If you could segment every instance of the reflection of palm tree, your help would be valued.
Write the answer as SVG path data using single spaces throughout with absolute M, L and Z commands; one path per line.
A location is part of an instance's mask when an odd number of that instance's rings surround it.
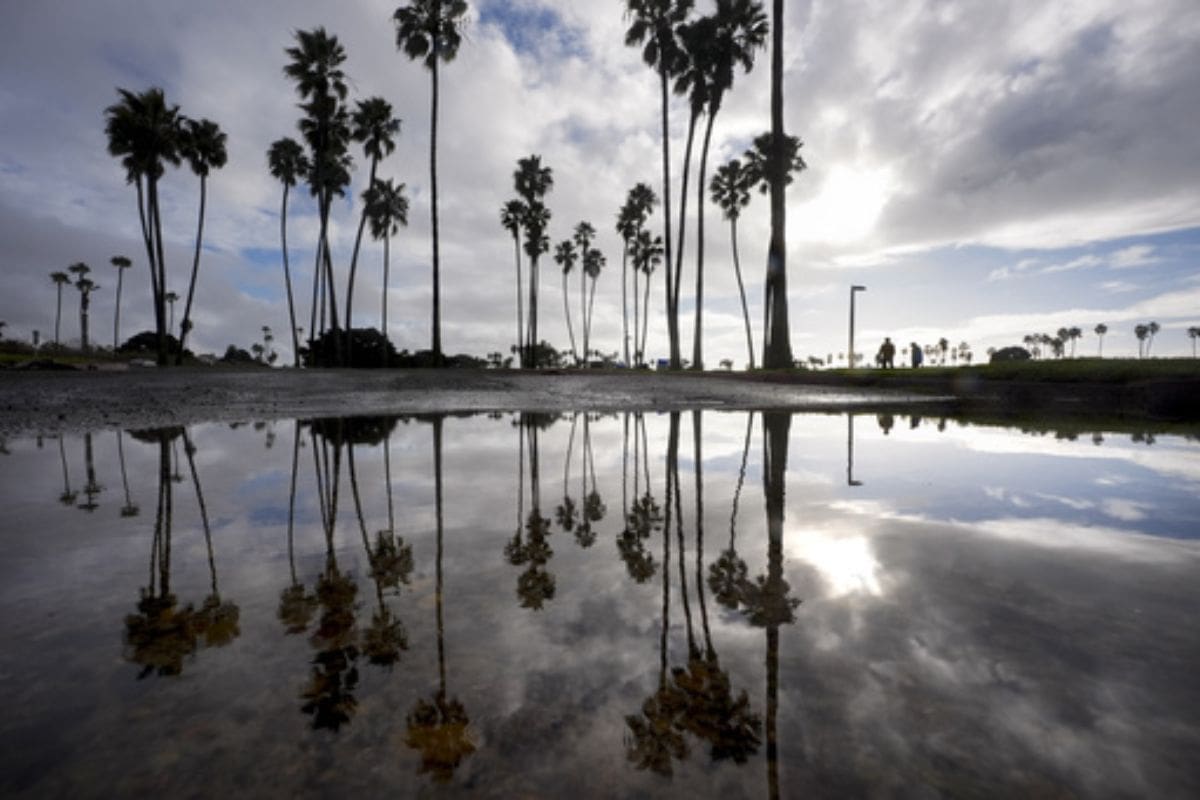
M 740 588 L 747 580 L 747 565 L 738 555 L 735 542 L 736 534 L 736 521 L 741 490 L 744 484 L 750 441 L 755 413 L 750 412 L 748 416 L 741 463 L 738 479 L 733 499 L 730 521 L 730 535 L 728 548 L 720 554 L 716 562 L 709 567 L 708 585 L 720 604 L 730 609 L 737 609 L 740 597 Z
M 576 534 L 576 541 L 581 547 L 588 548 L 594 543 L 596 535 L 592 524 L 602 521 L 607 511 L 606 507 L 597 487 L 594 458 L 590 434 L 590 419 L 585 412 L 584 419 L 581 488 L 583 499 L 582 514 Z
M 268 151 L 268 163 L 271 174 L 283 184 L 280 218 L 281 247 L 293 350 L 294 366 L 298 368 L 300 364 L 300 347 L 288 256 L 287 237 L 287 212 L 289 191 L 310 168 L 307 158 L 300 144 L 291 138 L 284 137 L 272 143 Z
M 90 512 L 95 510 L 100 506 L 96 502 L 96 496 L 105 489 L 97 483 L 94 463 L 92 433 L 84 433 L 86 482 L 83 491 L 86 496 L 86 501 L 77 507 Z
M 240 613 L 238 606 L 231 602 L 222 602 L 219 591 L 211 533 L 206 506 L 194 459 L 195 448 L 185 428 L 182 433 L 184 448 L 197 498 L 206 544 L 211 580 L 211 591 L 204 601 L 201 609 L 197 616 L 197 633 L 204 637 L 206 646 L 224 646 L 240 635 L 239 621 Z
M 59 501 L 64 505 L 73 506 L 78 493 L 71 489 L 70 484 L 68 465 L 66 457 L 63 434 L 59 433 L 58 439 L 64 484 L 63 492 L 59 495 Z
M 127 476 L 125 460 L 123 448 L 123 434 L 121 430 L 117 430 L 117 434 L 118 452 L 121 475 L 125 498 L 125 502 L 120 511 L 121 517 L 132 517 L 137 516 L 140 512 L 139 507 L 132 501 Z
M 623 499 L 624 517 L 624 527 L 617 540 L 618 550 L 630 576 L 638 583 L 644 583 L 656 574 L 657 566 L 653 557 L 646 549 L 646 543 L 654 532 L 661 529 L 663 520 L 661 510 L 651 492 L 648 471 L 646 477 L 646 491 L 644 495 L 640 494 L 641 466 L 639 455 L 643 447 L 645 432 L 644 418 L 639 412 L 634 419 L 635 426 L 633 434 L 634 450 L 633 462 L 634 468 L 634 501 L 632 505 L 627 505 L 627 499 Z M 628 442 L 629 413 L 625 418 L 626 442 Z M 626 443 L 623 464 L 626 474 L 628 447 Z M 623 475 L 623 496 L 627 481 Z
M 298 419 L 294 424 L 294 432 L 287 529 L 289 563 L 291 584 L 282 591 L 277 616 L 288 634 L 300 633 L 306 630 L 316 609 L 317 601 L 315 595 L 307 592 L 306 587 L 298 580 L 295 566 L 294 545 L 294 529 L 296 485 L 300 439 L 300 423 Z
M 573 532 L 575 528 L 577 515 L 577 509 L 575 501 L 569 494 L 569 479 L 573 448 L 578 421 L 578 411 L 573 416 L 564 465 L 563 478 L 563 500 L 555 509 L 555 520 L 561 529 L 567 533 Z
M 171 531 L 173 504 L 170 470 L 171 458 L 168 443 L 182 432 L 177 427 L 130 433 L 136 439 L 159 444 L 158 495 L 148 585 L 141 590 L 136 614 L 127 615 L 125 621 L 126 659 L 142 667 L 139 679 L 155 673 L 161 676 L 179 675 L 182 671 L 184 657 L 195 652 L 197 635 L 196 616 L 191 605 L 178 609 L 176 597 L 170 592 Z
M 419 699 L 407 717 L 407 744 L 421 753 L 422 762 L 419 771 L 430 773 L 436 782 L 447 783 L 462 761 L 473 753 L 475 748 L 469 727 L 469 717 L 463 704 L 447 693 L 444 638 L 443 599 L 444 586 L 442 565 L 443 547 L 442 462 L 442 417 L 434 417 L 433 424 L 437 549 L 435 566 L 436 586 L 435 598 L 438 647 L 439 683 L 437 692 L 431 700 Z
M 518 423 L 528 438 L 530 458 L 530 494 L 531 508 L 528 515 L 523 521 L 523 529 L 519 526 L 513 538 L 504 547 L 506 559 L 514 566 L 529 565 L 517 580 L 517 592 L 522 607 L 537 610 L 542 609 L 546 601 L 553 599 L 556 589 L 555 576 L 545 568 L 554 553 L 547 539 L 552 531 L 551 520 L 541 515 L 540 504 L 539 430 L 548 427 L 556 420 L 554 415 L 522 413 Z

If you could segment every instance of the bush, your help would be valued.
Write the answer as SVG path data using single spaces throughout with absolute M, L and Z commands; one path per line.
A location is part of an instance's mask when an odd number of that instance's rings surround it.
M 304 365 L 310 367 L 380 368 L 386 366 L 398 366 L 399 359 L 395 348 L 385 336 L 374 328 L 351 329 L 349 340 L 344 329 L 328 329 L 318 338 L 308 340 L 308 346 L 303 355 Z
M 129 338 L 118 347 L 117 354 L 147 357 L 157 357 L 157 334 L 153 331 L 146 330 L 139 333 Z M 173 355 L 178 352 L 179 342 L 175 337 L 168 333 L 166 339 L 168 353 Z M 189 350 L 185 350 L 184 354 L 186 358 L 193 358 L 193 353 Z
M 1022 347 L 1016 346 L 1010 346 L 998 350 L 991 355 L 990 362 L 991 364 L 1018 361 L 1028 361 L 1031 357 L 1029 351 Z

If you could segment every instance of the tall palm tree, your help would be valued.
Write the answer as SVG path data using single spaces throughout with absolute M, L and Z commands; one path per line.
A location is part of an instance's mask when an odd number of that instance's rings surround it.
M 644 363 L 646 341 L 648 330 L 648 310 L 650 279 L 659 264 L 663 262 L 665 249 L 662 237 L 656 235 L 652 237 L 647 229 L 641 229 L 635 239 L 633 259 L 635 271 L 643 273 L 645 277 L 644 294 L 642 304 L 642 329 L 640 339 L 636 344 L 635 361 L 639 364 Z
M 1098 356 L 1102 358 L 1103 338 L 1108 331 L 1108 326 L 1103 323 L 1095 325 L 1094 332 L 1097 336 L 1099 341 L 1098 350 Z
M 274 141 L 268 151 L 268 163 L 271 174 L 283 184 L 280 227 L 282 252 L 294 361 L 294 366 L 300 367 L 300 348 L 289 264 L 287 241 L 287 208 L 289 189 L 296 185 L 299 178 L 309 172 L 310 165 L 301 145 L 291 138 L 285 137 Z
M 313 30 L 295 32 L 296 45 L 285 50 L 290 60 L 284 68 L 285 75 L 294 81 L 305 115 L 298 123 L 310 151 L 308 180 L 311 192 L 317 201 L 319 223 L 314 274 L 313 305 L 309 329 L 311 338 L 316 339 L 326 328 L 326 320 L 332 329 L 339 329 L 339 323 L 328 234 L 328 220 L 334 196 L 343 196 L 350 179 L 351 158 L 348 151 L 351 131 L 349 116 L 345 103 L 348 92 L 345 74 L 341 67 L 347 55 L 336 36 L 329 35 L 322 26 Z M 318 294 L 321 298 L 321 317 L 319 328 L 317 322 Z M 340 345 L 335 345 L 336 354 L 340 357 Z
M 735 158 L 718 169 L 709 187 L 713 201 L 721 208 L 726 219 L 730 220 L 731 240 L 734 267 L 742 306 L 746 334 L 750 368 L 754 369 L 755 365 L 753 341 L 744 285 L 740 269 L 737 241 L 737 223 L 742 209 L 748 205 L 751 196 L 750 191 L 754 183 L 753 171 L 744 167 L 741 161 Z
M 1193 356 L 1194 360 L 1197 357 L 1196 352 L 1197 339 L 1200 339 L 1200 327 L 1192 326 L 1187 329 L 1187 334 L 1192 341 Z
M 136 185 L 139 217 L 151 275 L 151 286 L 155 312 L 158 365 L 166 366 L 169 359 L 167 340 L 165 294 L 166 273 L 159 203 L 158 184 L 167 164 L 176 165 L 180 163 L 180 142 L 182 134 L 182 120 L 178 106 L 168 105 L 162 89 L 152 88 L 139 94 L 118 88 L 121 101 L 105 110 L 109 154 L 122 159 L 126 172 L 127 182 Z
M 664 234 L 662 238 L 666 264 L 672 264 L 671 235 L 669 120 L 668 84 L 677 75 L 681 61 L 681 49 L 676 32 L 676 27 L 685 21 L 693 6 L 693 0 L 625 0 L 626 15 L 631 21 L 625 40 L 627 46 L 641 46 L 644 63 L 658 73 L 660 81 L 662 160 L 662 185 L 664 216 Z M 676 293 L 672 272 L 668 268 L 666 283 L 666 305 L 671 367 L 677 370 L 681 365 L 678 320 L 678 310 L 675 303 Z
M 411 0 L 409 5 L 397 9 L 393 16 L 396 27 L 396 45 L 412 60 L 420 59 L 431 74 L 431 119 L 430 158 L 433 286 L 432 293 L 432 347 L 435 360 L 440 366 L 442 358 L 440 316 L 440 273 L 438 219 L 437 146 L 437 126 L 439 97 L 438 60 L 449 63 L 455 58 L 461 42 L 461 29 L 468 6 L 466 0 Z
M 696 306 L 694 321 L 693 369 L 703 369 L 702 328 L 704 253 L 704 209 L 707 162 L 714 122 L 720 110 L 725 94 L 733 85 L 735 66 L 740 65 L 747 73 L 752 70 L 756 51 L 764 46 L 769 27 L 762 5 L 756 0 L 717 0 L 713 33 L 699 50 L 698 54 L 707 85 L 705 96 L 707 120 L 701 152 L 698 180 Z
M 392 116 L 392 106 L 379 96 L 358 102 L 357 107 L 351 118 L 352 124 L 351 135 L 354 140 L 362 143 L 364 155 L 370 160 L 368 192 L 375 186 L 377 168 L 380 161 L 395 150 L 395 137 L 399 135 L 401 120 Z M 359 251 L 368 216 L 368 210 L 364 205 L 356 235 L 349 271 L 346 301 L 346 317 L 347 347 L 349 348 L 352 319 L 353 296 Z
M 771 117 L 772 123 L 770 185 L 771 207 L 771 236 L 767 263 L 765 310 L 763 366 L 770 369 L 790 368 L 792 364 L 788 312 L 786 270 L 786 206 L 785 193 L 787 174 L 786 144 L 783 117 L 783 56 L 784 0 L 773 0 L 772 41 Z
M 71 283 L 71 278 L 66 272 L 60 271 L 55 271 L 50 273 L 50 277 L 52 281 L 56 286 L 57 299 L 56 304 L 55 333 L 55 346 L 59 345 L 60 341 L 61 303 L 63 286 Z
M 589 248 L 583 260 L 583 273 L 589 282 L 587 309 L 584 324 L 584 343 L 585 363 L 588 359 L 591 331 L 594 309 L 594 301 L 598 277 L 606 264 L 606 259 L 600 251 L 594 248 Z
M 91 268 L 83 262 L 78 262 L 68 267 L 68 272 L 77 276 L 74 282 L 75 286 L 80 293 L 80 315 L 81 349 L 85 351 L 89 350 L 88 329 L 88 313 L 90 302 L 90 293 L 100 288 L 93 281 L 86 277 Z
M 524 319 L 520 235 L 522 222 L 527 210 L 523 203 L 517 199 L 510 199 L 501 209 L 501 224 L 511 235 L 513 239 L 516 268 L 517 320 L 517 336 L 515 344 L 519 362 L 523 363 Z
M 408 226 L 408 200 L 404 193 L 405 184 L 394 184 L 390 178 L 382 181 L 376 180 L 365 196 L 365 209 L 370 225 L 372 238 L 378 241 L 382 238 L 384 245 L 384 264 L 382 286 L 382 304 L 381 329 L 385 339 L 388 339 L 388 320 L 387 315 L 390 257 L 390 236 L 398 232 L 400 226 Z M 386 345 L 384 351 L 385 367 L 388 354 Z
M 562 269 L 562 287 L 564 310 L 572 354 L 577 366 L 580 362 L 579 356 L 574 336 L 568 299 L 568 278 L 578 258 L 574 243 L 568 239 L 560 242 L 555 249 L 554 260 Z
M 622 298 L 625 364 L 631 367 L 633 363 L 630 358 L 629 343 L 626 275 L 629 263 L 634 255 L 635 241 L 640 230 L 644 227 L 658 200 L 650 186 L 644 183 L 638 183 L 628 192 L 626 200 L 619 213 L 616 228 L 623 241 L 622 278 Z M 639 328 L 637 317 L 638 309 L 638 271 L 634 270 L 634 310 L 635 314 L 634 329 L 635 350 Z
M 582 330 L 582 360 L 585 365 L 589 358 L 588 323 L 588 316 L 586 304 L 586 289 L 589 263 L 594 263 L 596 257 L 593 253 L 591 244 L 596 234 L 595 228 L 588 221 L 580 221 L 576 226 L 573 232 L 573 240 L 581 264 L 582 272 L 580 279 L 580 314 Z
M 1139 354 L 1139 358 L 1143 358 L 1145 354 L 1145 342 L 1149 333 L 1149 327 L 1144 324 L 1137 324 L 1134 329 L 1135 335 L 1138 340 Z
M 190 316 L 194 295 L 200 259 L 206 200 L 207 177 L 211 169 L 221 169 L 228 159 L 225 145 L 226 135 L 217 124 L 207 119 L 197 121 L 188 119 L 185 123 L 181 145 L 181 153 L 193 171 L 200 179 L 200 197 L 197 232 L 192 269 L 181 326 L 176 364 L 182 365 L 185 342 L 192 325 Z
M 1148 337 L 1146 344 L 1146 356 L 1149 357 L 1152 344 L 1155 335 L 1159 332 L 1160 328 L 1159 323 L 1152 321 L 1147 325 Z
M 536 355 L 539 344 L 538 333 L 538 263 L 540 256 L 549 250 L 549 241 L 546 232 L 552 214 L 542 201 L 553 186 L 552 168 L 542 166 L 540 156 L 532 155 L 518 160 L 518 166 L 514 173 L 514 186 L 525 207 L 523 226 L 526 235 L 525 252 L 530 260 L 530 281 L 525 366 L 536 367 Z
M 621 294 L 622 298 L 622 349 L 625 366 L 631 366 L 629 344 L 629 323 L 627 278 L 629 258 L 633 239 L 636 234 L 636 220 L 631 200 L 627 199 L 626 203 L 622 206 L 617 216 L 616 229 L 622 240 Z
M 119 343 L 120 308 L 123 279 L 123 272 L 127 269 L 132 266 L 131 260 L 124 256 L 119 255 L 111 257 L 110 262 L 118 271 L 118 283 L 116 293 L 114 321 L 113 349 L 114 354 L 117 351 Z

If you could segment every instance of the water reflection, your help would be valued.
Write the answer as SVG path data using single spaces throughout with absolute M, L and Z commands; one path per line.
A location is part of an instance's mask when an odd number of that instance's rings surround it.
M 108 785 L 97 759 L 135 774 L 145 769 L 118 746 L 123 739 L 167 741 L 174 762 L 168 788 L 202 785 L 231 790 L 252 770 L 272 771 L 275 791 L 416 791 L 427 782 L 488 795 L 763 796 L 890 793 L 911 786 L 946 792 L 1188 794 L 1198 786 L 1187 756 L 1200 744 L 1200 699 L 1190 673 L 1200 646 L 1191 621 L 1200 608 L 1194 526 L 1200 477 L 1196 442 L 1175 436 L 1046 437 L 893 415 L 847 416 L 844 442 L 838 417 L 692 412 L 611 415 L 526 413 L 499 416 L 314 419 L 276 425 L 175 427 L 63 437 L 44 451 L 16 441 L 1 462 L 10 556 L 4 563 L 3 634 L 23 657 L 0 656 L 24 717 L 0 723 L 4 763 L 55 764 L 6 772 L 42 795 Z M 330 769 L 291 768 L 298 744 L 331 755 Z M 55 707 L 94 707 L 63 734 Z M 124 661 L 115 670 L 104 657 L 117 623 Z M 56 532 L 47 540 L 25 533 L 34 518 Z M 53 586 L 74 584 L 71 615 Z

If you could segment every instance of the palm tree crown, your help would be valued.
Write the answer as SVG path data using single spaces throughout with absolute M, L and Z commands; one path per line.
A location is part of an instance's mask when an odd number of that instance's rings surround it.
M 216 123 L 206 119 L 196 120 L 188 119 L 184 121 L 183 134 L 180 140 L 180 155 L 187 160 L 194 174 L 202 178 L 207 176 L 211 169 L 221 169 L 227 162 L 226 142 L 227 136 Z
M 433 69 L 436 61 L 450 62 L 455 58 L 462 39 L 462 19 L 468 8 L 466 0 L 412 0 L 409 5 L 396 10 L 393 17 L 396 27 L 396 44 L 411 60 L 421 60 L 426 68 Z
M 139 177 L 160 178 L 167 163 L 177 166 L 180 162 L 181 117 L 178 106 L 166 104 L 163 89 L 155 87 L 140 93 L 118 88 L 121 101 L 105 110 L 109 154 L 121 158 L 127 174 L 127 181 L 133 184 Z
M 288 187 L 294 187 L 300 177 L 307 174 L 310 169 L 309 161 L 301 145 L 293 139 L 284 136 L 272 143 L 268 151 L 268 164 L 271 175 Z
M 408 225 L 408 200 L 405 194 L 405 183 L 396 184 L 390 179 L 376 181 L 373 187 L 365 191 L 363 196 L 372 237 L 378 241 L 398 232 L 400 227 Z
M 735 220 L 739 218 L 741 210 L 747 206 L 751 198 L 751 189 L 754 185 L 756 176 L 753 170 L 736 158 L 719 168 L 710 183 L 709 189 L 712 199 L 722 210 L 726 219 Z

